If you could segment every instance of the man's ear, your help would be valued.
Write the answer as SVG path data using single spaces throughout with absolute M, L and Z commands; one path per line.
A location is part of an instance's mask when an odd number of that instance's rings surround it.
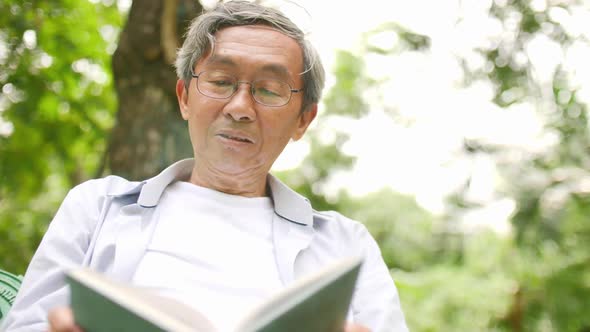
M 309 126 L 315 118 L 317 114 L 317 102 L 306 107 L 300 114 L 298 122 L 298 125 L 291 138 L 295 141 L 299 140 L 304 134 Z
M 187 120 L 189 116 L 188 105 L 188 92 L 186 87 L 185 89 L 185 84 L 184 80 L 180 79 L 177 81 L 176 88 L 176 93 L 178 101 L 179 108 L 182 116 L 184 120 Z

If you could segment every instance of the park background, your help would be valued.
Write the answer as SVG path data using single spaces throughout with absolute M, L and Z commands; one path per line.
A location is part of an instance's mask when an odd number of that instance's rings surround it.
M 276 2 L 307 30 L 319 49 L 328 72 L 328 84 L 318 118 L 303 141 L 291 144 L 277 163 L 274 173 L 312 200 L 316 209 L 334 209 L 365 223 L 378 242 L 397 286 L 411 331 L 590 331 L 590 138 L 588 112 L 590 100 L 590 3 L 564 0 L 499 0 L 331 1 L 299 1 L 305 10 L 288 2 Z M 201 11 L 201 3 L 187 0 L 69 0 L 37 1 L 3 0 L 0 4 L 0 268 L 22 275 L 59 203 L 71 187 L 88 179 L 115 173 L 135 180 L 151 176 L 173 161 L 192 156 L 185 125 L 178 114 L 174 92 L 175 75 L 171 63 L 187 22 Z

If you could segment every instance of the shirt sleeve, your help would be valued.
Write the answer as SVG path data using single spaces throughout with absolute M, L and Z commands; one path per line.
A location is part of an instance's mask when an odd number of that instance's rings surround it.
M 379 248 L 375 240 L 367 230 L 364 225 L 358 223 L 357 227 L 355 243 L 357 241 L 364 256 L 364 260 L 358 280 L 353 298 L 352 307 L 354 321 L 370 328 L 372 332 L 406 332 L 408 331 L 395 284 L 383 259 Z
M 69 192 L 49 226 L 26 271 L 23 282 L 12 307 L 3 321 L 0 331 L 46 331 L 48 327 L 47 320 L 48 311 L 57 306 L 67 305 L 69 301 L 69 290 L 66 286 L 63 270 L 80 266 L 84 259 L 99 213 L 100 200 L 92 192 L 93 185 L 90 181 L 76 187 Z

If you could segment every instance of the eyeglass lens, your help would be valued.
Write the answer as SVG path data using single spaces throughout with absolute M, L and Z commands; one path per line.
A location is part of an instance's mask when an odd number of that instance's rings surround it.
M 234 76 L 220 71 L 203 71 L 197 75 L 197 87 L 202 94 L 209 97 L 219 99 L 223 99 L 231 97 L 238 88 L 238 84 L 243 83 L 251 85 L 251 92 L 255 101 L 268 106 L 283 106 L 289 102 L 292 93 L 290 85 L 282 81 L 271 79 L 263 79 L 252 81 L 251 83 L 238 81 Z

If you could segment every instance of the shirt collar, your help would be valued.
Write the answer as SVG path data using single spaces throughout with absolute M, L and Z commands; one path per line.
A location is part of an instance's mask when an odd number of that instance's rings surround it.
M 271 174 L 268 174 L 267 179 L 276 214 L 294 223 L 305 225 L 311 225 L 313 218 L 311 205 L 308 199 L 298 194 Z M 190 158 L 176 162 L 157 175 L 149 179 L 142 182 L 135 187 L 124 194 L 130 194 L 140 192 L 137 203 L 142 207 L 150 208 L 157 206 L 160 198 L 166 187 L 173 182 L 189 178 L 192 171 L 194 163 L 194 159 Z

